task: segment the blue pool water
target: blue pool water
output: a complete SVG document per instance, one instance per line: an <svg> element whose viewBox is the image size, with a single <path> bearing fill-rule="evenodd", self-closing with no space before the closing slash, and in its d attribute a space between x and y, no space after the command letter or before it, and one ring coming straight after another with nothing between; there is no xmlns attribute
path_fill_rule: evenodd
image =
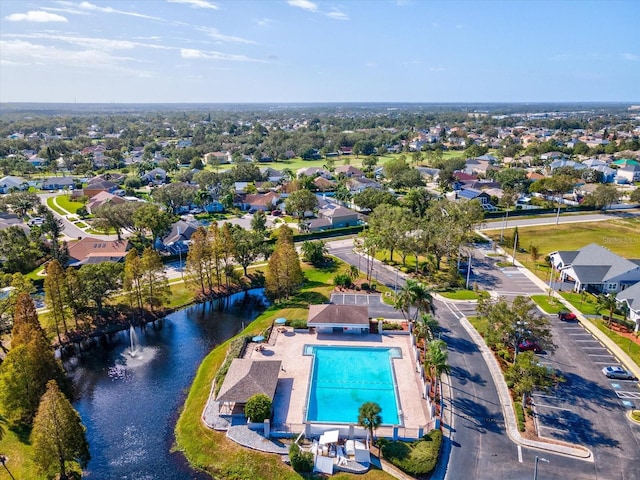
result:
<svg viewBox="0 0 640 480"><path fill-rule="evenodd" d="M382 425L399 425L398 410L394 376L391 359L401 355L399 348L318 346L306 345L304 353L314 355L307 408L307 421L338 423L357 423L359 407L365 402L375 402L381 406Z"/></svg>

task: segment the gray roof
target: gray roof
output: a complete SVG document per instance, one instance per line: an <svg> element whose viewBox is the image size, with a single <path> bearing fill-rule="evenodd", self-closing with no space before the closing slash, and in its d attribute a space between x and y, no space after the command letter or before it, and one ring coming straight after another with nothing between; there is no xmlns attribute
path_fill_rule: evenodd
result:
<svg viewBox="0 0 640 480"><path fill-rule="evenodd" d="M162 240L163 244L168 245L181 241L189 240L193 234L199 227L199 225L182 220L179 220L172 225L171 230Z"/></svg>
<svg viewBox="0 0 640 480"><path fill-rule="evenodd" d="M273 399L277 385L278 377L281 366L281 360L264 360L234 359L231 364L216 400L222 402L246 403L248 399L254 395L262 393Z"/></svg>
<svg viewBox="0 0 640 480"><path fill-rule="evenodd" d="M319 305L310 305L309 309L307 325L312 326L322 324L347 325L369 325L368 306L363 306L328 304L321 304Z"/></svg>
<svg viewBox="0 0 640 480"><path fill-rule="evenodd" d="M576 257L578 255L579 251L558 251L557 254L560 258L564 266L570 265Z"/></svg>
<svg viewBox="0 0 640 480"><path fill-rule="evenodd" d="M620 275L633 270L638 269L638 264L617 255L601 246L594 243L584 247L578 251L574 259L570 263L573 269L581 283L596 283L605 282Z"/></svg>
<svg viewBox="0 0 640 480"><path fill-rule="evenodd" d="M630 308L636 311L640 311L640 282L637 282L632 286L620 292L616 296L617 300L621 301L622 300L626 301Z"/></svg>

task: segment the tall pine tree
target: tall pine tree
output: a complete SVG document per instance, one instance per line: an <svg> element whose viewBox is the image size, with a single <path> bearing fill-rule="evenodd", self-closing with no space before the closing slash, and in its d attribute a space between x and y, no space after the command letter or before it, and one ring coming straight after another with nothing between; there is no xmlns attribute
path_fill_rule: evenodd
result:
<svg viewBox="0 0 640 480"><path fill-rule="evenodd" d="M82 423L79 415L65 396L59 389L55 380L47 383L46 393L42 396L34 422L31 438L34 452L34 459L39 469L44 476L49 477L59 474L61 480L68 479L67 473L69 466L69 462L76 462L82 467L86 466L90 458L89 448L85 433L86 429Z"/></svg>
<svg viewBox="0 0 640 480"><path fill-rule="evenodd" d="M269 260L265 281L265 292L268 297L273 300L287 299L299 290L304 278L302 272L298 255L293 242L293 232L288 226L284 225L278 229L278 237L274 251Z"/></svg>

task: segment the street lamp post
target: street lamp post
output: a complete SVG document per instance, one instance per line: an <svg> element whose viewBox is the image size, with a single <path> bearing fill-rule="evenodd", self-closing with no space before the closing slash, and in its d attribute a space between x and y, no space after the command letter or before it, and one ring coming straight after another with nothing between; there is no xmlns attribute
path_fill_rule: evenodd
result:
<svg viewBox="0 0 640 480"><path fill-rule="evenodd" d="M468 290L469 288L469 284L471 268L471 261L472 255L471 257L471 252L469 252L468 263L467 273L466 278L466 284L465 288Z"/></svg>
<svg viewBox="0 0 640 480"><path fill-rule="evenodd" d="M534 476L534 480L538 480L537 479L538 461L542 461L548 463L549 463L549 460L537 456L535 457Z"/></svg>
<svg viewBox="0 0 640 480"><path fill-rule="evenodd" d="M13 480L15 480L15 478L12 474L10 470L8 468L6 464L7 460L7 457L1 454L0 455L0 462L7 472L11 478Z"/></svg>

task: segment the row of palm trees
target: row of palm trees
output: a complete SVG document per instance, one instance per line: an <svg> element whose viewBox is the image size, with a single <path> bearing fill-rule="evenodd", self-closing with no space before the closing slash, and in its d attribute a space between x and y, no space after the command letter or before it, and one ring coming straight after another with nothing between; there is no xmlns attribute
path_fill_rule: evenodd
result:
<svg viewBox="0 0 640 480"><path fill-rule="evenodd" d="M442 374L449 372L447 344L439 338L435 339L435 334L440 327L433 315L433 298L426 286L416 280L408 279L406 283L398 293L395 300L394 307L402 312L404 318L412 323L412 329L417 340L423 340L423 354L424 368L431 385L430 395L435 396L438 391L438 382Z"/></svg>

